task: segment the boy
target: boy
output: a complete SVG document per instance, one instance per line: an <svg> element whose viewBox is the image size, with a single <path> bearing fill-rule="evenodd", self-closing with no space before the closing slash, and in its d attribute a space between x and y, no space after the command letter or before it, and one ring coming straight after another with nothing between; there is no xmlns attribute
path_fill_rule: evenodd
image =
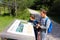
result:
<svg viewBox="0 0 60 40"><path fill-rule="evenodd" d="M42 29L42 33L41 31L42 35L42 40L46 40L47 32L48 29L51 22L49 18L47 16L47 11L43 9L41 9L41 14L40 12L41 19L40 21L41 25L39 23L38 26L39 27ZM48 19L47 21L46 23L46 19Z"/></svg>
<svg viewBox="0 0 60 40"><path fill-rule="evenodd" d="M36 26L38 23L38 22L39 21L35 20L35 16L34 15L30 15L30 17L29 22L33 23L34 29L36 40L37 40L37 34L38 32Z"/></svg>

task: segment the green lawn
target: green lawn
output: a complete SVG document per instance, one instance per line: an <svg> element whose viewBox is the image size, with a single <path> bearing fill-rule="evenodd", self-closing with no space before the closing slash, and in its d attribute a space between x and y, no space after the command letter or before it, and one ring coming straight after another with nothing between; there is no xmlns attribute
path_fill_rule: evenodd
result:
<svg viewBox="0 0 60 40"><path fill-rule="evenodd" d="M15 19L13 17L7 16L0 16L0 32L2 32L11 22Z"/></svg>

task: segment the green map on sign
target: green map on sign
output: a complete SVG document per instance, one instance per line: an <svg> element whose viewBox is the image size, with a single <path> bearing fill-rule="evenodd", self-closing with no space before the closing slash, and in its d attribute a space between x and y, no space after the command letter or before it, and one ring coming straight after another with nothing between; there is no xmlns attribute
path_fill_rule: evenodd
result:
<svg viewBox="0 0 60 40"><path fill-rule="evenodd" d="M24 25L21 23L20 23L16 30L16 32L22 32L23 30Z"/></svg>
<svg viewBox="0 0 60 40"><path fill-rule="evenodd" d="M25 22L21 21L16 30L16 32L23 32L24 25L22 24L27 24L29 22Z"/></svg>

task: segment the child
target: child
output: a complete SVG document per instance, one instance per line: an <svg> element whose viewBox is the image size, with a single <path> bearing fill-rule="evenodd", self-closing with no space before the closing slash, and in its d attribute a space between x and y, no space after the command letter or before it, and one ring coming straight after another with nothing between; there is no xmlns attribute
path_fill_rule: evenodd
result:
<svg viewBox="0 0 60 40"><path fill-rule="evenodd" d="M39 23L38 26L39 28L39 25L42 30L42 33L41 31L42 35L42 40L46 40L46 37L48 32L51 31L52 27L51 21L47 15L47 11L45 9L41 9L41 14L40 12L41 20L40 19L41 26ZM50 27L51 25L51 29ZM49 28L49 31L48 30Z"/></svg>
<svg viewBox="0 0 60 40"><path fill-rule="evenodd" d="M34 29L36 40L37 40L37 33L36 24L38 24L38 22L39 21L35 20L35 16L34 15L30 15L30 17L29 22L33 23Z"/></svg>
<svg viewBox="0 0 60 40"><path fill-rule="evenodd" d="M38 21L36 20L34 15L30 15L30 17L29 22L33 23L33 24L35 27L37 23L38 25Z"/></svg>
<svg viewBox="0 0 60 40"><path fill-rule="evenodd" d="M29 22L33 23L34 29L36 40L37 40L38 30L39 32L40 28L37 28L37 24L40 23L36 20L34 15L30 15L30 17Z"/></svg>

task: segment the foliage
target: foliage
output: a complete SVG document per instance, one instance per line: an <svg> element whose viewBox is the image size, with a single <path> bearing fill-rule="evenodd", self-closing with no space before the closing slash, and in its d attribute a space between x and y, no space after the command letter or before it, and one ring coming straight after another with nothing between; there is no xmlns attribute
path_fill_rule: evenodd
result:
<svg viewBox="0 0 60 40"><path fill-rule="evenodd" d="M34 0L18 0L16 1L18 6L20 9L21 10L26 9L24 8L30 7L33 3Z"/></svg>
<svg viewBox="0 0 60 40"><path fill-rule="evenodd" d="M58 16L60 15L59 12L60 14L60 0L55 0L53 4L50 8L49 11L49 15L53 15Z"/></svg>
<svg viewBox="0 0 60 40"><path fill-rule="evenodd" d="M26 9L22 11L18 10L17 12L18 14L17 18L25 20L28 20L30 15L29 11Z"/></svg>
<svg viewBox="0 0 60 40"><path fill-rule="evenodd" d="M11 14L15 15L14 14L15 12L19 10L21 12L23 12L26 8L31 6L33 4L34 0L5 0L3 2L7 4L4 4L8 6L9 8L10 6ZM16 13L16 16L18 16L18 13ZM13 12L12 11L12 10L16 10ZM14 8L15 8L16 9L14 9Z"/></svg>
<svg viewBox="0 0 60 40"><path fill-rule="evenodd" d="M8 6L10 5L13 6L20 8L20 10L22 10L26 8L31 6L33 4L34 0L4 0L3 2L10 4ZM6 5L7 5L7 4L6 3Z"/></svg>
<svg viewBox="0 0 60 40"><path fill-rule="evenodd" d="M50 6L51 7L54 0L35 0L34 2L34 6L33 4L30 8L40 10L40 8L44 8L42 7L43 5L45 9L47 6L48 10Z"/></svg>
<svg viewBox="0 0 60 40"><path fill-rule="evenodd" d="M54 2L53 2L51 7L49 8L48 15L49 16L55 21L59 23L60 23L60 18L59 20L60 16L60 0L54 0Z"/></svg>

